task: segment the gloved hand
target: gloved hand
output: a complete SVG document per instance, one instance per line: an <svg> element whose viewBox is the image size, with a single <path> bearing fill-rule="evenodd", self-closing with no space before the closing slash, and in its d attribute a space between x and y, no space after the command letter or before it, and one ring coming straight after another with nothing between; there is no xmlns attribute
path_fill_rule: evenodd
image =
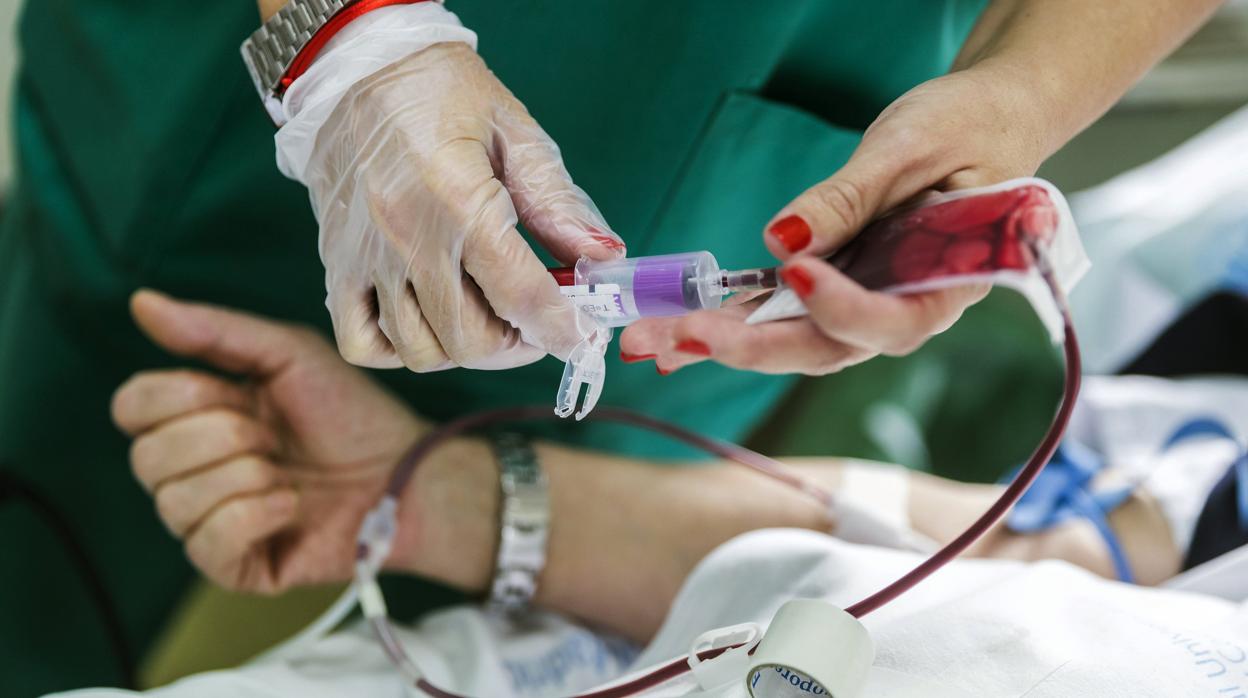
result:
<svg viewBox="0 0 1248 698"><path fill-rule="evenodd" d="M351 363L373 367L406 367L421 372L455 367L501 369L530 363L549 353L564 359L597 326L568 302L516 227L518 220L562 264L573 264L581 256L605 260L623 255L624 247L584 191L572 182L556 145L473 51L472 36L440 4L422 3L374 11L348 26L285 95L289 121L278 134L279 163L286 174L307 184L320 226L319 249L327 274L328 304L340 352Z"/></svg>

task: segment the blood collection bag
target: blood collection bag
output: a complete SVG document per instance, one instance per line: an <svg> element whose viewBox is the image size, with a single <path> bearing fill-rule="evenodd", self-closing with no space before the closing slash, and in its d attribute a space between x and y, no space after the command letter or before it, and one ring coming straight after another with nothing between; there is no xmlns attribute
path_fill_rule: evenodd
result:
<svg viewBox="0 0 1248 698"><path fill-rule="evenodd" d="M1041 179L1025 178L981 188L931 195L910 206L875 221L829 258L830 262L853 280L871 290L893 293L915 293L971 283L990 283L1013 287L1027 297L1056 341L1061 339L1062 321L1051 294L1036 269L1032 245L1041 250L1061 287L1068 291L1089 267L1065 198L1053 185ZM750 324L805 315L805 309L792 290L782 289L750 316Z"/></svg>

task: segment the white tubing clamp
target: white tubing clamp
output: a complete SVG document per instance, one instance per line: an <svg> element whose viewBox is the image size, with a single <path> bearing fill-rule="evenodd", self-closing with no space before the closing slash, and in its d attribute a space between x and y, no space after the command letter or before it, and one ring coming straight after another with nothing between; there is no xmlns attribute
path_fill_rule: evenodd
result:
<svg viewBox="0 0 1248 698"><path fill-rule="evenodd" d="M687 660L691 670L702 690L706 691L731 682L749 666L750 654L759 643L763 634L761 626L755 623L745 623L707 631L699 636L693 643ZM702 660L698 655L704 651L730 647L714 658Z"/></svg>

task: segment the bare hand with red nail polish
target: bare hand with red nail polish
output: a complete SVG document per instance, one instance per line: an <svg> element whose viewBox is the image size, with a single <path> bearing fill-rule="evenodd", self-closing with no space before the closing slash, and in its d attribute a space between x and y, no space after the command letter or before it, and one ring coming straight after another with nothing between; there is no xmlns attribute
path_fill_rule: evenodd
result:
<svg viewBox="0 0 1248 698"><path fill-rule="evenodd" d="M871 126L848 163L836 174L806 191L778 213L765 232L766 246L780 259L789 262L783 278L803 298L812 315L800 321L823 338L789 366L792 371L825 373L879 354L900 355L915 350L932 335L950 327L967 307L985 296L987 287L956 288L898 297L867 291L821 260L846 244L873 220L925 192L979 186L1031 174L1054 147L1043 110L1033 109L1018 87L1002 77L995 79L983 73L970 70L951 74L916 87L887 108ZM741 348L716 350L717 355L733 356L741 368L780 367L777 362ZM771 344L767 336L792 330L766 326L755 331L738 327L724 330L724 337ZM963 258L977 251L966 249Z"/></svg>
<svg viewBox="0 0 1248 698"><path fill-rule="evenodd" d="M981 284L941 292L898 296L868 291L832 267L814 258L802 257L784 268L786 283L800 293L811 312L809 317L755 325L745 325L745 319L758 307L758 301L741 302L713 311L701 311L684 317L643 319L628 328L620 338L623 352L650 352L663 375L708 359L735 368L778 374L798 372L816 376L831 373L882 354L899 355L913 351L928 337L948 328L959 316L962 309L983 297L989 288Z"/></svg>
<svg viewBox="0 0 1248 698"><path fill-rule="evenodd" d="M977 74L955 73L919 86L886 109L868 131L850 161L832 177L812 187L779 212L763 234L768 249L786 263L781 277L803 298L811 314L806 318L753 326L742 322L758 303L751 302L679 318L643 320L626 330L620 342L624 352L658 355L657 364L668 371L709 358L732 367L774 373L825 374L882 354L899 355L911 352L933 335L950 327L967 307L986 295L988 287L981 285L902 296L888 295L867 290L822 260L848 242L873 220L913 198L934 189L953 189L987 184L1033 173L1047 152L1036 133L1043 126L1035 115L1019 118L1014 111L1023 108L1014 89L989 85ZM706 352L686 351L690 339L707 348ZM1001 123L1012 123L1012 129L1003 135Z"/></svg>

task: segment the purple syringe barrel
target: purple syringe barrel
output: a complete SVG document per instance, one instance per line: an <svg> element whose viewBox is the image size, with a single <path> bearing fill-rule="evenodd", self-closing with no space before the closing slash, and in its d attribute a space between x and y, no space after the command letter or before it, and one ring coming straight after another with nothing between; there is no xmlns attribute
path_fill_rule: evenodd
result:
<svg viewBox="0 0 1248 698"><path fill-rule="evenodd" d="M605 304L618 306L619 313L595 314L600 323L614 327L623 326L643 317L660 317L682 315L697 310L720 307L723 294L718 284L720 269L713 255L705 251L623 259L603 262L585 259L577 264L575 274L576 284L598 300L614 294L616 303Z"/></svg>
<svg viewBox="0 0 1248 698"><path fill-rule="evenodd" d="M690 305L690 288L696 285L697 259L695 255L679 254L638 259L633 274L633 298L639 314L643 317L662 317L682 314L698 307ZM686 282L691 278L695 279L694 285Z"/></svg>

